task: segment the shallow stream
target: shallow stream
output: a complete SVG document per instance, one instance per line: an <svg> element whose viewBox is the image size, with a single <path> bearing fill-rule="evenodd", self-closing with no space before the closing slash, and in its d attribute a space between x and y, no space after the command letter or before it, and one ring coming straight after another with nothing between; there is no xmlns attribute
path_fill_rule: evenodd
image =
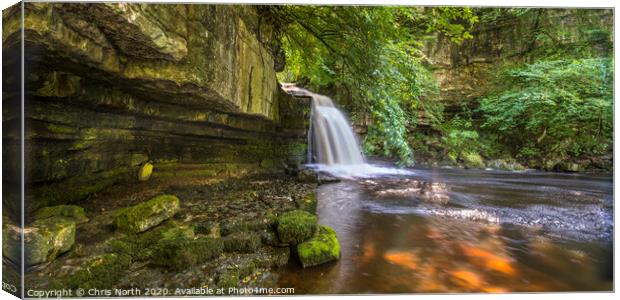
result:
<svg viewBox="0 0 620 300"><path fill-rule="evenodd" d="M304 270L292 263L282 272L279 287L294 287L297 294L449 292L524 292L547 291L596 291L613 289L613 181L610 175L548 173L535 171L515 172L433 168L429 169L413 169L413 174L349 180L321 185L317 191L319 223L334 227L341 245L341 259L337 262Z"/></svg>

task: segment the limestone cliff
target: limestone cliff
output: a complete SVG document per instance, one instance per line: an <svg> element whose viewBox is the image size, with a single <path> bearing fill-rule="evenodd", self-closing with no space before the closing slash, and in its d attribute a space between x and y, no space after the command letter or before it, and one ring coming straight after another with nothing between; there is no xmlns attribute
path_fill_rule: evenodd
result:
<svg viewBox="0 0 620 300"><path fill-rule="evenodd" d="M475 99L485 95L493 86L492 76L504 66L530 62L550 47L561 48L572 48L583 47L584 40L589 39L589 45L595 45L598 52L602 54L613 50L606 47L606 42L597 40L589 30L601 26L609 28L613 27L613 11L608 9L531 9L526 16L512 16L506 15L493 20L481 19L472 32L473 38L460 44L454 43L439 35L425 46L425 52L440 87L440 98L446 107L446 113L450 114L460 110L462 106L476 107ZM479 8L475 10L479 16L490 15L491 8Z"/></svg>
<svg viewBox="0 0 620 300"><path fill-rule="evenodd" d="M119 181L136 180L139 167L148 161L154 164L153 177L204 175L235 175L257 170L279 169L288 163L298 163L304 159L306 107L281 91L276 80L277 43L271 25L263 21L257 8L252 6L125 3L80 4L26 3L23 10L25 143L25 165L28 182L27 207L75 202ZM3 122L5 146L4 156L5 174L17 174L20 160L11 158L17 151L20 125L19 74L20 54L22 40L21 7L17 5L3 11L3 44L5 79Z"/></svg>

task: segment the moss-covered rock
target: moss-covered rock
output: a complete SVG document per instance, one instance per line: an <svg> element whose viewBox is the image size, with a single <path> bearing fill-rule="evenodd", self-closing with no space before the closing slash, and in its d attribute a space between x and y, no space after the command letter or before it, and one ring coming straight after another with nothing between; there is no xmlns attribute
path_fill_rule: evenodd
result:
<svg viewBox="0 0 620 300"><path fill-rule="evenodd" d="M124 231L136 233L145 231L159 224L173 216L180 208L180 201L176 196L170 195L160 195L137 205L120 210L115 217L114 223L118 229L124 230Z"/></svg>
<svg viewBox="0 0 620 300"><path fill-rule="evenodd" d="M64 288L78 288L87 289L96 288L100 289L105 288L109 288L117 282L131 265L131 257L123 254L107 253L96 257L86 262L81 268L64 280Z"/></svg>
<svg viewBox="0 0 620 300"><path fill-rule="evenodd" d="M223 252L224 246L222 239L202 237L193 240L193 231L189 230L185 227L181 227L170 230L162 234L162 239L157 242L152 251L151 260L154 264L170 268L176 270L180 270L190 266L203 263L208 260L213 258Z"/></svg>
<svg viewBox="0 0 620 300"><path fill-rule="evenodd" d="M314 191L305 195L301 198L296 201L299 208L300 209L309 212L309 213L316 214L317 205L317 201L316 194Z"/></svg>
<svg viewBox="0 0 620 300"><path fill-rule="evenodd" d="M301 263L304 268L318 265L339 259L340 255L340 246L335 231L331 228L327 226L320 226L317 235L308 241L302 243L297 246L297 252Z"/></svg>
<svg viewBox="0 0 620 300"><path fill-rule="evenodd" d="M207 221L208 222L199 222L195 223L192 225L195 233L205 235L209 237L217 238L221 236L221 233L220 224L215 222L211 222Z"/></svg>
<svg viewBox="0 0 620 300"><path fill-rule="evenodd" d="M86 216L84 209L82 207L74 205L57 205L59 206L44 207L36 211L34 214L35 219L44 219L54 217L63 217L68 218L74 220L77 224L88 222L89 220Z"/></svg>
<svg viewBox="0 0 620 300"><path fill-rule="evenodd" d="M227 252L233 252L250 253L255 252L261 243L261 238L258 232L249 232L245 231L243 232L238 232L227 236L223 239L224 243L224 250Z"/></svg>
<svg viewBox="0 0 620 300"><path fill-rule="evenodd" d="M498 159L491 161L488 163L488 167L495 169L504 170L516 171L525 170L526 168L522 165L515 161L510 159L508 160L501 159Z"/></svg>
<svg viewBox="0 0 620 300"><path fill-rule="evenodd" d="M309 239L315 234L318 225L316 216L306 211L299 210L295 210L290 212L285 213L277 219L277 231L279 240L284 243L292 245L296 245Z"/></svg>
<svg viewBox="0 0 620 300"><path fill-rule="evenodd" d="M24 238L24 259L27 266L35 265L51 261L61 254L70 250L75 241L76 226L75 221L66 218L58 217L51 217L46 219L38 220L23 229ZM21 228L10 222L5 218L3 226L3 256L14 262L19 262L21 259Z"/></svg>
<svg viewBox="0 0 620 300"><path fill-rule="evenodd" d="M239 275L238 270L234 269L233 269L222 272L218 275L217 282L217 286L221 288L224 288L227 293L228 289L228 288L235 287L239 284Z"/></svg>
<svg viewBox="0 0 620 300"><path fill-rule="evenodd" d="M478 153L474 152L465 152L461 154L461 157L463 161L466 168L484 168L485 166L484 162L482 158Z"/></svg>
<svg viewBox="0 0 620 300"><path fill-rule="evenodd" d="M304 183L318 183L319 181L317 172L314 171L309 169L305 169L300 171L297 173L297 180Z"/></svg>

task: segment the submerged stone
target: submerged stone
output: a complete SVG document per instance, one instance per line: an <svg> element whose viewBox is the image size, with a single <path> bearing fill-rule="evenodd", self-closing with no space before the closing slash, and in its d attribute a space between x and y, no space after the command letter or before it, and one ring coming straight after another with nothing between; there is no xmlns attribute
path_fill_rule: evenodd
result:
<svg viewBox="0 0 620 300"><path fill-rule="evenodd" d="M46 219L38 220L30 225L25 227L23 231L24 237L24 258L26 266L30 266L52 261L59 255L70 250L75 241L76 226L74 221L66 218L58 217L51 217ZM21 260L21 228L9 222L5 218L3 226L3 256L16 263Z"/></svg>
<svg viewBox="0 0 620 300"><path fill-rule="evenodd" d="M180 208L180 201L176 196L170 195L160 195L137 205L123 209L116 215L114 223L118 229L124 230L124 231L136 233L145 231L155 226L172 217Z"/></svg>
<svg viewBox="0 0 620 300"><path fill-rule="evenodd" d="M300 210L296 210L285 213L277 219L277 231L279 240L283 243L291 245L296 245L311 238L315 234L318 225L316 216L306 211Z"/></svg>
<svg viewBox="0 0 620 300"><path fill-rule="evenodd" d="M318 265L339 259L340 255L340 246L335 232L331 227L325 226L320 226L317 235L308 241L302 243L297 246L298 257L304 268Z"/></svg>
<svg viewBox="0 0 620 300"><path fill-rule="evenodd" d="M72 219L78 224L88 222L89 220L86 216L83 208L79 206L73 205L57 205L59 206L44 207L36 211L34 215L36 219L44 219L52 217L63 217L67 218Z"/></svg>

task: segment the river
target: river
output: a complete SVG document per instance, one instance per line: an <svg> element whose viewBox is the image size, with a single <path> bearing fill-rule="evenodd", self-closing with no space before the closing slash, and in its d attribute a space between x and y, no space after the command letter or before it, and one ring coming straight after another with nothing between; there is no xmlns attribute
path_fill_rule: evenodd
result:
<svg viewBox="0 0 620 300"><path fill-rule="evenodd" d="M411 175L388 176L351 180L321 185L317 190L319 223L334 227L341 245L341 259L334 263L306 269L292 262L281 272L279 287L294 287L297 294L480 292L600 291L613 290L613 178L609 175L583 174L567 174L532 171L518 172L437 168L421 169L416 167Z"/></svg>

